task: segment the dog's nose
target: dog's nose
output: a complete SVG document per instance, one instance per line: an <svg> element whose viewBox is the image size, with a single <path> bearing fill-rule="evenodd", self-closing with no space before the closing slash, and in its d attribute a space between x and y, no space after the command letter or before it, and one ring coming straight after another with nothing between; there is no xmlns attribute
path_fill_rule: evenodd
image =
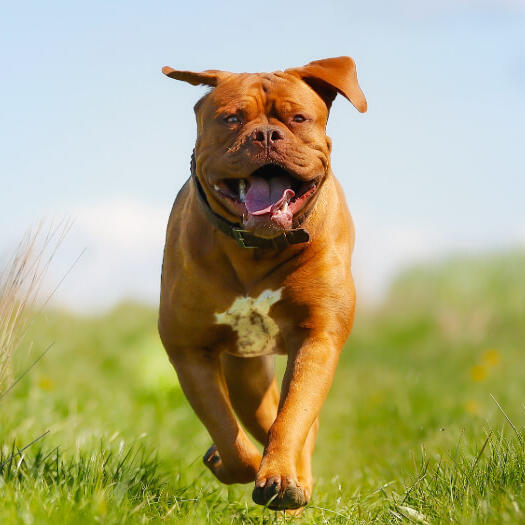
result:
<svg viewBox="0 0 525 525"><path fill-rule="evenodd" d="M251 138L252 142L257 143L263 146L267 147L271 145L280 140L285 139L284 134L278 127L274 126L267 125L256 128L251 134Z"/></svg>

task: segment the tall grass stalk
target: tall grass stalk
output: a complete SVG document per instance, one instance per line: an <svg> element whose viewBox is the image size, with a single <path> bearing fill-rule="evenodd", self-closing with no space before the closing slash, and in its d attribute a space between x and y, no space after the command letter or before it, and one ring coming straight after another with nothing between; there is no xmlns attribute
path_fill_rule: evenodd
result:
<svg viewBox="0 0 525 525"><path fill-rule="evenodd" d="M42 287L51 262L58 248L71 228L71 222L67 220L51 226L45 232L43 222L25 234L11 257L0 271L0 396L6 388L12 377L12 362L15 352L19 351L22 340L30 325L35 307L40 303ZM43 300L43 305L47 304L56 288Z"/></svg>

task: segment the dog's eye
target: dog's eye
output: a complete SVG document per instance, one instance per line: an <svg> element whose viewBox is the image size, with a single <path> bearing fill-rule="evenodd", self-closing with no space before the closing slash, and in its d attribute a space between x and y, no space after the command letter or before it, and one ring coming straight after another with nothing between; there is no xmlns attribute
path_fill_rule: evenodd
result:
<svg viewBox="0 0 525 525"><path fill-rule="evenodd" d="M232 114L225 117L224 116L224 121L229 124L236 124L240 123L240 119L239 116L235 114Z"/></svg>
<svg viewBox="0 0 525 525"><path fill-rule="evenodd" d="M305 121L306 119L303 115L299 114L298 114L293 117L293 121L296 122L301 123Z"/></svg>

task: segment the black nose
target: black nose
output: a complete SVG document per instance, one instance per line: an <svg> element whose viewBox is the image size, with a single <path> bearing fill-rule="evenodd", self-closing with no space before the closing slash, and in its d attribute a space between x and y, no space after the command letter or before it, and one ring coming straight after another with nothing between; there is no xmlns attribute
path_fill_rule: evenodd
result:
<svg viewBox="0 0 525 525"><path fill-rule="evenodd" d="M284 133L276 126L267 125L258 127L251 133L251 138L252 142L257 143L263 146L267 147L271 145L280 140L284 140Z"/></svg>

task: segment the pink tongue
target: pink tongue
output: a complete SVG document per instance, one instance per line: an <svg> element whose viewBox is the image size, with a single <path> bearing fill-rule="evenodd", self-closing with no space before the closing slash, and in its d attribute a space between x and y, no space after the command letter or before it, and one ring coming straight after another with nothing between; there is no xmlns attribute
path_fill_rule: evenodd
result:
<svg viewBox="0 0 525 525"><path fill-rule="evenodd" d="M285 201L288 201L296 194L291 188L290 178L284 175L267 178L253 175L250 180L250 186L246 194L245 203L248 213L252 215L261 215L271 213L274 209L278 209Z"/></svg>

